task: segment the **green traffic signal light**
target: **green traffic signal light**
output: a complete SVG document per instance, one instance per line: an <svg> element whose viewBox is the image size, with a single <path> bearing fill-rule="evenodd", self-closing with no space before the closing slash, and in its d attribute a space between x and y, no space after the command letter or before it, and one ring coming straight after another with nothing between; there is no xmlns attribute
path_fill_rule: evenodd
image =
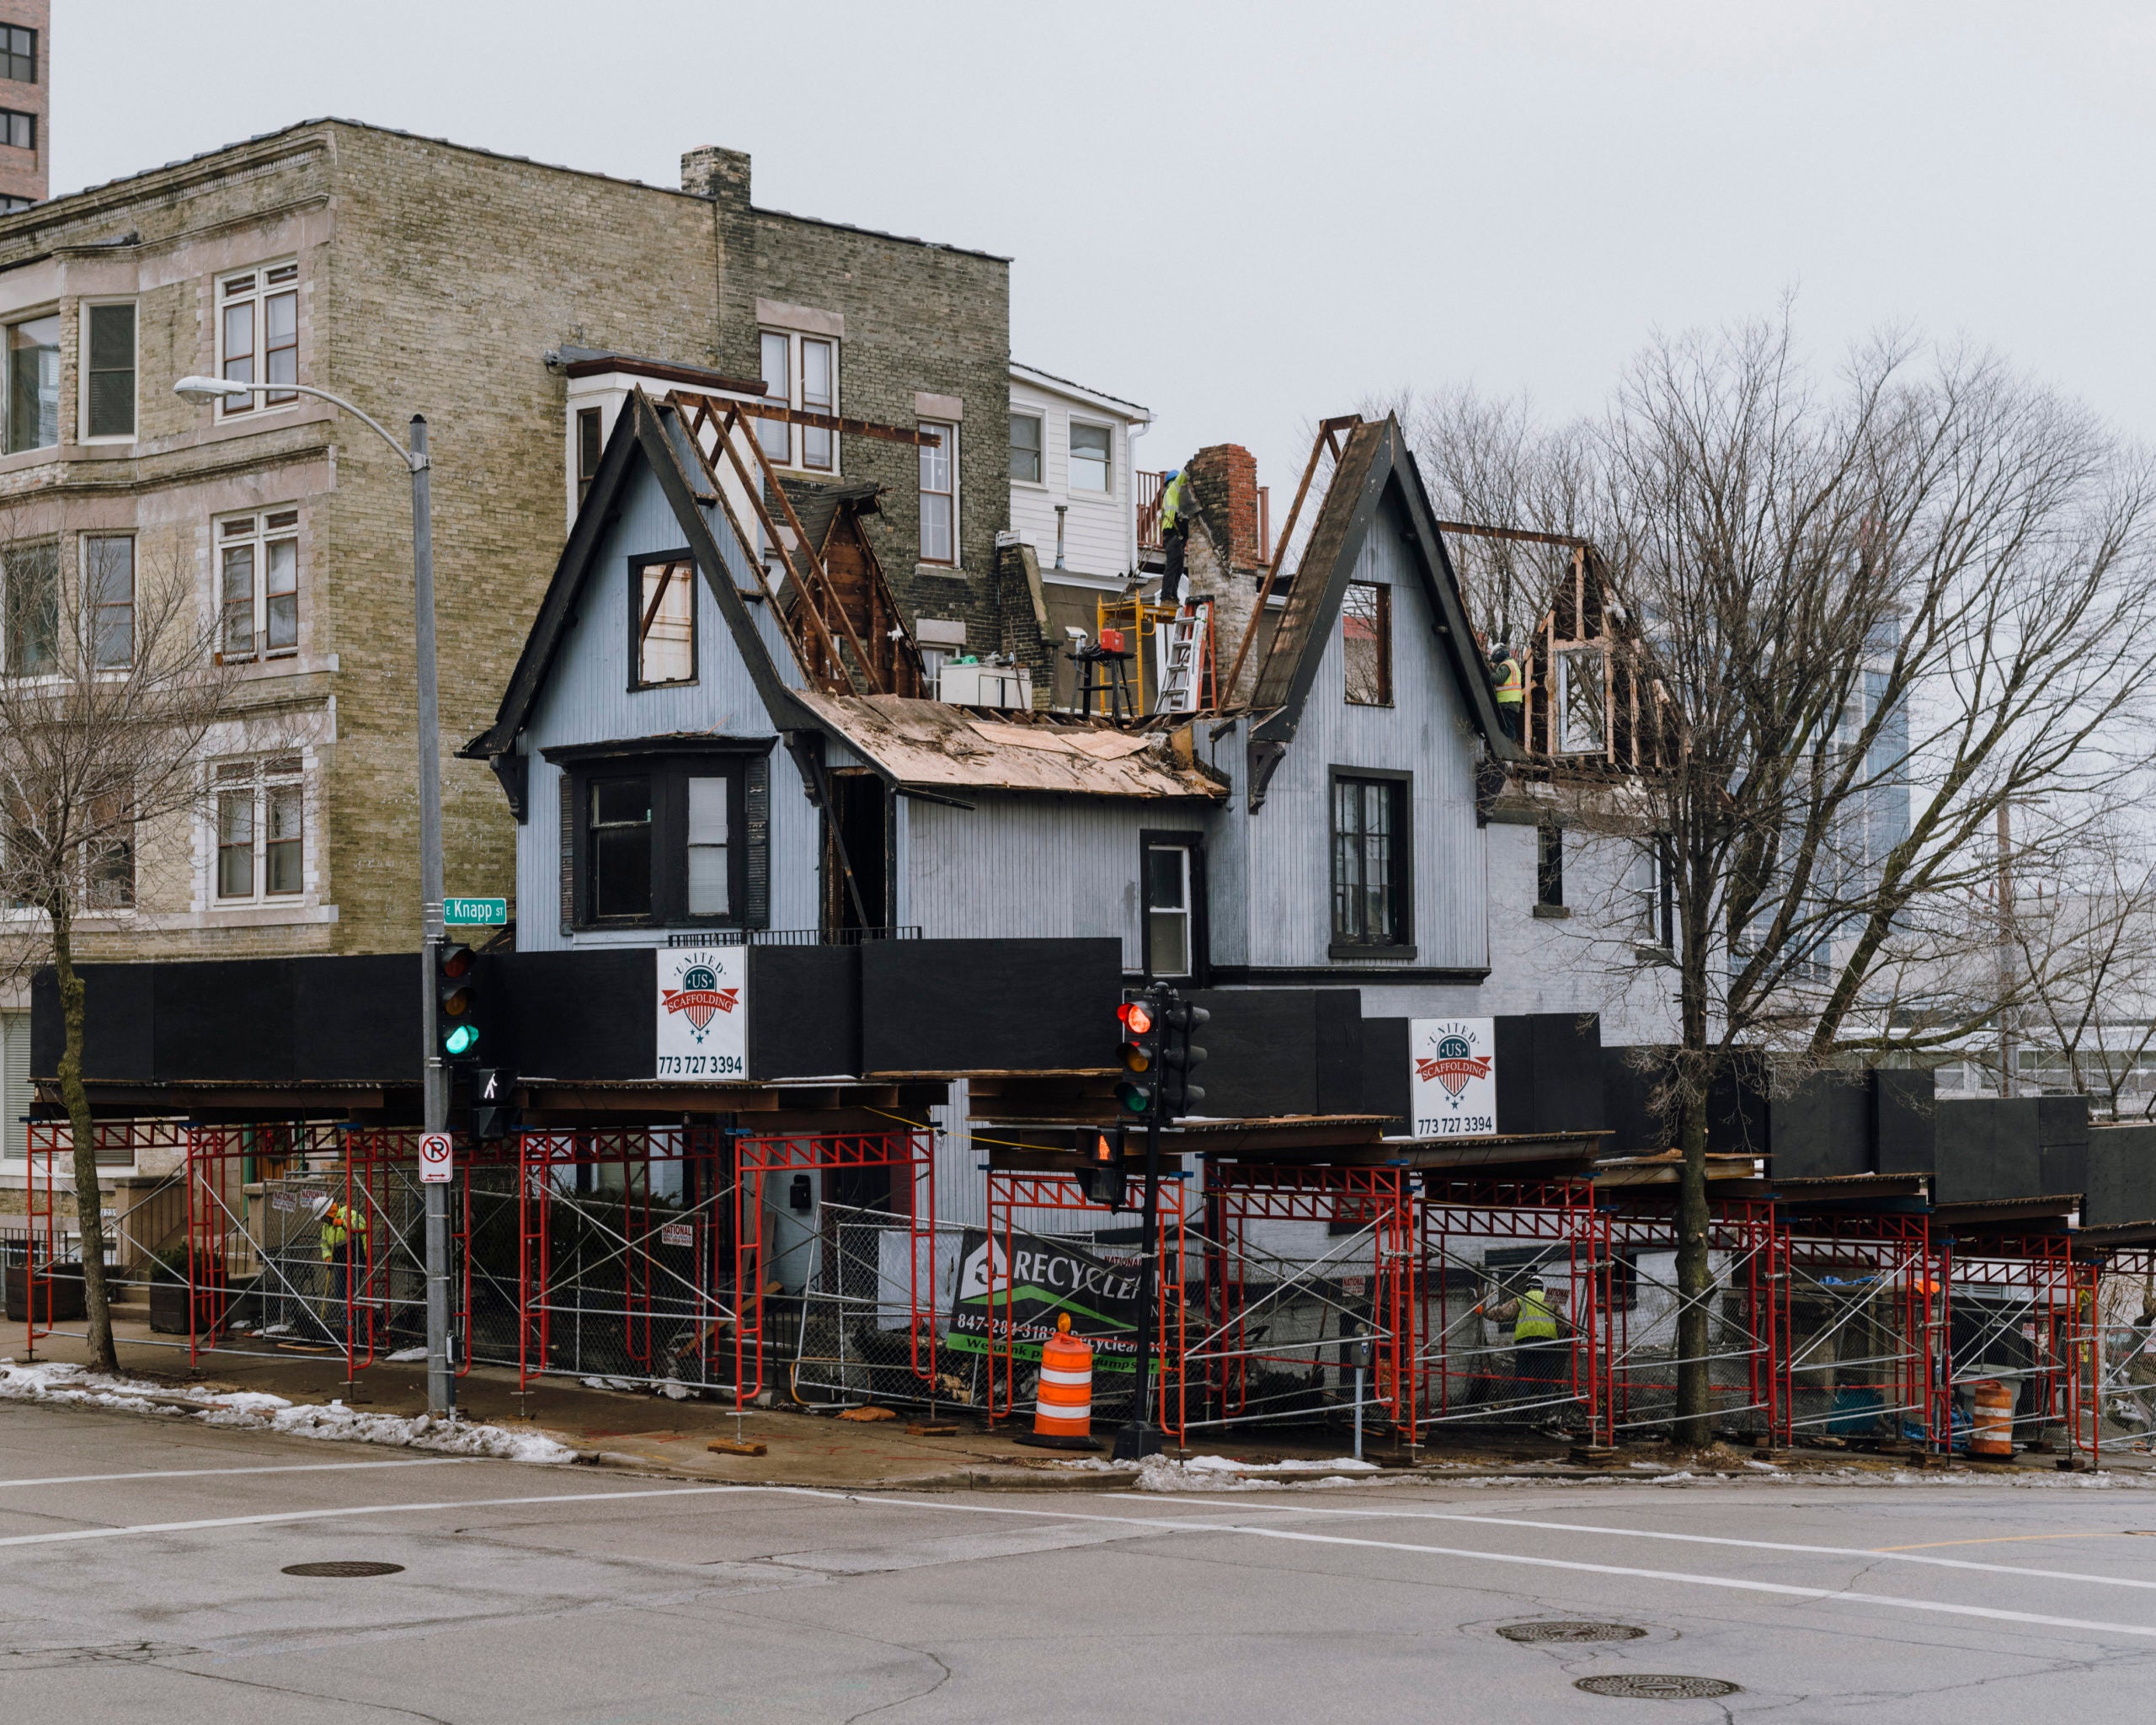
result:
<svg viewBox="0 0 2156 1725"><path fill-rule="evenodd" d="M467 1022L456 1025L450 1029L445 1039L445 1051L451 1056L462 1056L475 1049L479 1040L479 1033L477 1026Z"/></svg>

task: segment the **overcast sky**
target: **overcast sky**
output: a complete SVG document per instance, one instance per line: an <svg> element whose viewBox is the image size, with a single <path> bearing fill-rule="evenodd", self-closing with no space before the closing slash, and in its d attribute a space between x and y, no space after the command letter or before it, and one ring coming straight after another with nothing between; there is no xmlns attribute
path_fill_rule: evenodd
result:
<svg viewBox="0 0 2156 1725"><path fill-rule="evenodd" d="M1992 343L2141 436L2156 431L2148 189L2156 180L2156 5L1870 0L1483 0L1483 3L1139 5L728 3L728 0L435 0L341 5L254 0L53 0L53 190L62 193L325 113L671 186L683 149L711 142L753 152L756 203L1011 255L1014 356L1150 407L1159 417L1139 464L1155 467L1214 441L1246 443L1277 493L1293 487L1307 425L1377 391L1468 379L1564 414L1591 408L1645 335L1764 312L1794 288L1801 329L1821 354L1889 318Z"/></svg>

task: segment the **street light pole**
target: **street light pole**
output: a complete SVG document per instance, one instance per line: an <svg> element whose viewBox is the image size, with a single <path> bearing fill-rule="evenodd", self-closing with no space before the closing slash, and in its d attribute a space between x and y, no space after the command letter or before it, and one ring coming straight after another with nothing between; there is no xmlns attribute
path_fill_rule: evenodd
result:
<svg viewBox="0 0 2156 1725"><path fill-rule="evenodd" d="M326 402L363 422L394 450L410 473L412 489L422 893L422 1129L430 1134L447 1130L448 1073L435 1037L438 959L445 936L440 749L428 430L424 417L415 414L409 424L409 450L381 424L350 402L322 389L293 382L264 385L191 375L177 380L174 393L200 405L232 396L301 393ZM449 1187L444 1183L424 1185L429 1413L440 1418L454 1416L456 1379L450 1352Z"/></svg>

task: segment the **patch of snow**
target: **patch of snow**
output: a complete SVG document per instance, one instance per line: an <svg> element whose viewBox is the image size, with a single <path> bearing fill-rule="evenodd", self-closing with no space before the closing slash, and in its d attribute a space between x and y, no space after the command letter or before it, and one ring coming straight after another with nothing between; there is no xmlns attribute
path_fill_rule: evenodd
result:
<svg viewBox="0 0 2156 1725"><path fill-rule="evenodd" d="M543 1434L483 1424L357 1412L334 1400L327 1405L296 1404L267 1392L212 1391L196 1385L171 1388L93 1373L83 1366L51 1362L19 1363L0 1357L0 1399L109 1407L195 1419L219 1428L271 1430L305 1438L413 1448L433 1452L548 1464L571 1462L578 1452Z"/></svg>
<svg viewBox="0 0 2156 1725"><path fill-rule="evenodd" d="M392 1363L406 1363L423 1361L429 1358L427 1347L419 1346L398 1350L388 1354L386 1357L387 1361Z"/></svg>
<svg viewBox="0 0 2156 1725"><path fill-rule="evenodd" d="M1267 1464L1246 1464L1214 1455L1171 1461L1162 1456L1149 1457L1141 1466L1136 1484L1139 1490L1161 1493L1332 1488L1357 1483L1359 1477L1380 1471L1376 1464L1345 1459L1330 1461L1296 1461Z"/></svg>

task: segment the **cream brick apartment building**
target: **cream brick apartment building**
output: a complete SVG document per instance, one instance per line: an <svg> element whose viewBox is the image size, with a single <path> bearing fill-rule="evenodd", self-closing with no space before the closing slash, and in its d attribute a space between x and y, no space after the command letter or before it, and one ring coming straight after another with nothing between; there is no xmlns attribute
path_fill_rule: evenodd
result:
<svg viewBox="0 0 2156 1725"><path fill-rule="evenodd" d="M764 382L795 407L937 430L956 455L931 472L912 446L842 435L794 438L781 459L810 476L881 482L877 551L907 612L960 621L985 644L1000 636L994 537L1007 519L1008 268L1005 259L754 208L746 154L702 148L684 157L682 190L635 184L339 120L317 120L0 216L0 315L8 369L0 509L0 579L41 579L92 557L189 574L262 724L222 737L205 762L205 809L189 833L141 836L132 897L83 927L86 956L154 958L411 950L419 937L408 481L397 458L363 427L304 396L232 410L183 403L171 384L189 372L302 382L345 396L398 431L414 411L430 420L440 647L446 883L452 895L512 892L513 825L487 768L452 752L489 721L560 548L579 442L565 355L619 355L623 370L686 368ZM6 1148L19 1154L27 1023L21 990L6 998Z"/></svg>

